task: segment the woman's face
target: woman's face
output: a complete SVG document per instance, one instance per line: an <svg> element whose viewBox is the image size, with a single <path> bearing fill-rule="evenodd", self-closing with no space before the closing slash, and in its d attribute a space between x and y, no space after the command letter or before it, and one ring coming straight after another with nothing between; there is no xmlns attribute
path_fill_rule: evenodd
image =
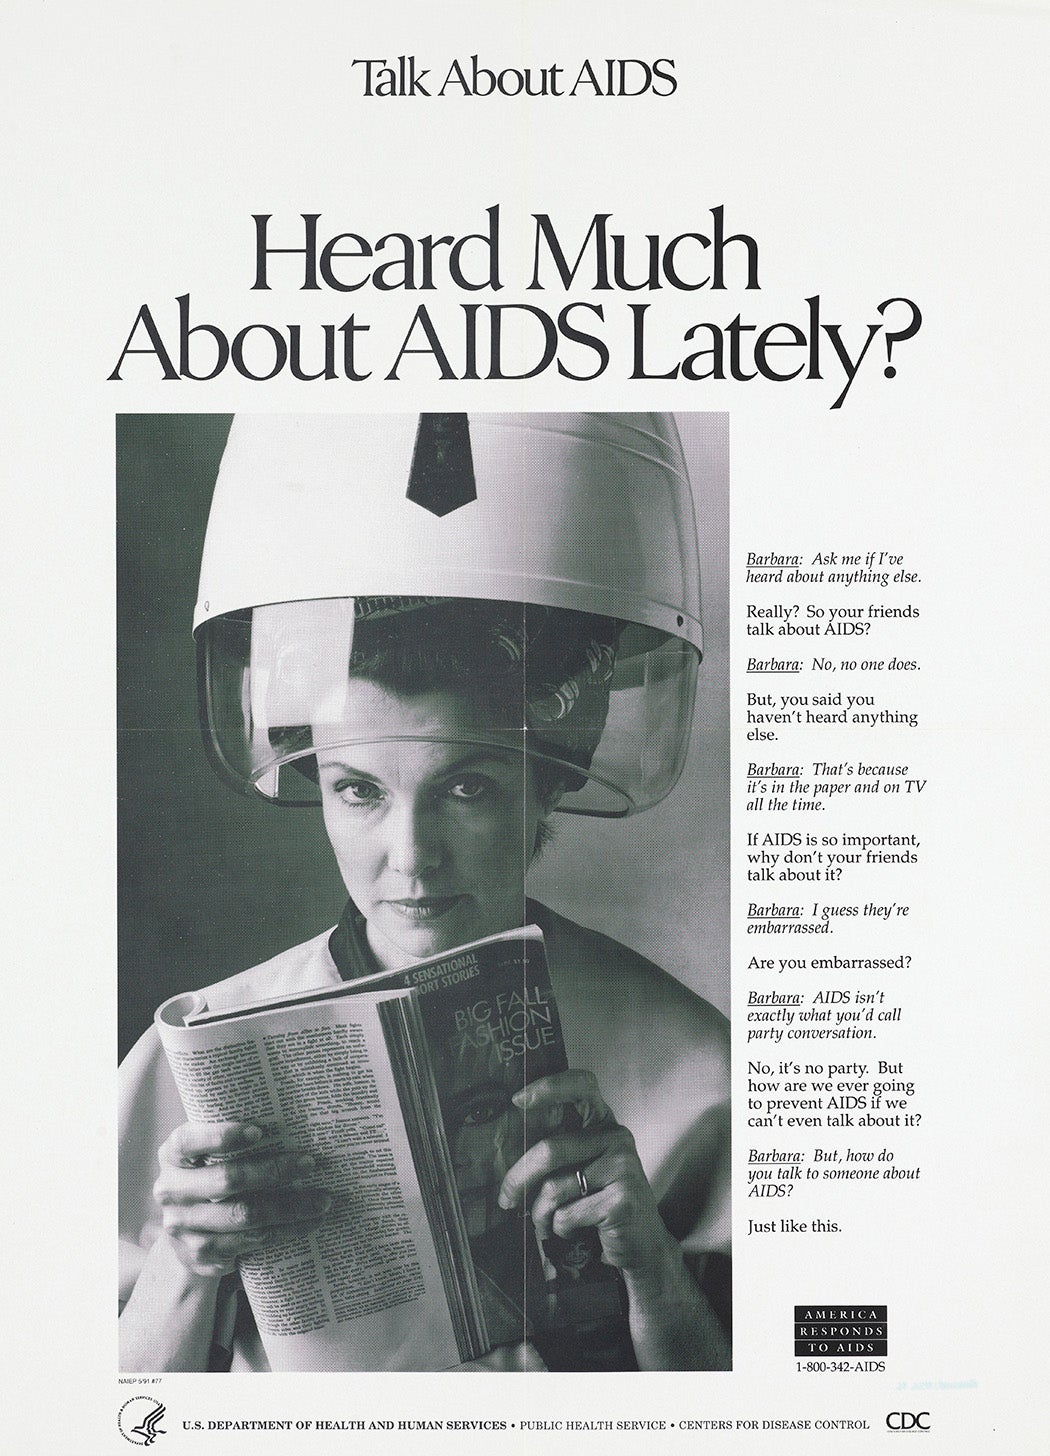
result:
<svg viewBox="0 0 1050 1456"><path fill-rule="evenodd" d="M436 691L402 698L367 680L351 679L345 723L346 736L373 739L357 746L317 750L324 823L348 892L366 920L369 944L383 968L393 969L522 923L525 873L534 851L538 830L553 806L540 805L532 772L522 754L504 749L468 746L480 729L478 710L456 694ZM398 736L448 741L381 741Z"/></svg>
<svg viewBox="0 0 1050 1456"><path fill-rule="evenodd" d="M469 1065L447 1069L442 1084L444 1095L450 1099L445 1111L446 1128L467 1235L473 1239L508 1219L508 1214L498 1206L497 1196L505 1175L526 1149L524 1116L511 1101L511 1093L519 1088L510 1080L487 1076L485 1067Z"/></svg>

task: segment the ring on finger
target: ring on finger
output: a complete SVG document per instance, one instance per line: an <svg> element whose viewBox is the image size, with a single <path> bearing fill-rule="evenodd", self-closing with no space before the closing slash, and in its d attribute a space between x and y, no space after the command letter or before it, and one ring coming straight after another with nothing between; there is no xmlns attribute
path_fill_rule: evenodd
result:
<svg viewBox="0 0 1050 1456"><path fill-rule="evenodd" d="M591 1191L586 1175L582 1168L576 1168L575 1173L580 1198L586 1198Z"/></svg>

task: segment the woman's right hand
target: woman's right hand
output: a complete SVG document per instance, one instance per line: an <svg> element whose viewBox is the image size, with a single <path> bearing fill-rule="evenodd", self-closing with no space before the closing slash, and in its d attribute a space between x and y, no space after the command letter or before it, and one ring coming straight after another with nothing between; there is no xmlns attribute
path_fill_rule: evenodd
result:
<svg viewBox="0 0 1050 1456"><path fill-rule="evenodd" d="M276 1238L290 1232L304 1234L316 1229L333 1202L331 1196L307 1183L317 1164L311 1156L277 1148L258 1149L262 1130L242 1122L182 1123L159 1149L160 1174L152 1190L172 1246L183 1265L198 1275L217 1276L233 1272L238 1260L259 1251Z"/></svg>

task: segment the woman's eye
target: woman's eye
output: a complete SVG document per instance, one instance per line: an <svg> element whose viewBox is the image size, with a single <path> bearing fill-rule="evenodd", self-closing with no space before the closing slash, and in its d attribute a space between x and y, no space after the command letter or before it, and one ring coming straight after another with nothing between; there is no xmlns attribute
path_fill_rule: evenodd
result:
<svg viewBox="0 0 1050 1456"><path fill-rule="evenodd" d="M378 802L382 796L382 792L379 786L371 781L363 780L344 780L336 784L336 791L347 801L358 804L372 804Z"/></svg>
<svg viewBox="0 0 1050 1456"><path fill-rule="evenodd" d="M454 781L448 787L448 792L451 798L463 801L474 801L484 796L488 789L488 783L482 778L475 775L468 775Z"/></svg>
<svg viewBox="0 0 1050 1456"><path fill-rule="evenodd" d="M470 1091L459 1101L452 1118L460 1128L476 1127L489 1124L509 1111L513 1110L505 1091L488 1085L474 1091Z"/></svg>
<svg viewBox="0 0 1050 1456"><path fill-rule="evenodd" d="M505 1098L488 1097L479 1100L467 1108L462 1118L462 1127L473 1127L486 1125L494 1121L507 1110L507 1102Z"/></svg>

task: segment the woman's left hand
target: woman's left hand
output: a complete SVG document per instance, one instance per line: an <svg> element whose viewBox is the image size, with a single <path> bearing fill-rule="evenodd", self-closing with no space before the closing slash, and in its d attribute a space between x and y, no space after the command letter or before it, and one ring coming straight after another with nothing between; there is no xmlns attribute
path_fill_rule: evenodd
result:
<svg viewBox="0 0 1050 1456"><path fill-rule="evenodd" d="M533 1082L512 1099L526 1115L526 1132L539 1138L505 1175L498 1199L503 1208L528 1206L541 1237L551 1232L564 1238L587 1225L598 1230L605 1261L623 1271L628 1297L631 1336L639 1368L653 1370L710 1370L730 1368L728 1341L706 1299L689 1274L680 1247L666 1229L630 1132L616 1122L591 1072L572 1070Z"/></svg>
<svg viewBox="0 0 1050 1456"><path fill-rule="evenodd" d="M513 1100L525 1115L528 1136L539 1138L505 1175L498 1199L503 1208L528 1206L542 1240L551 1232L565 1238L585 1225L597 1228L606 1262L626 1272L656 1275L678 1251L661 1219L656 1200L638 1156L630 1130L617 1123L590 1071L571 1070L542 1078L523 1089Z"/></svg>

